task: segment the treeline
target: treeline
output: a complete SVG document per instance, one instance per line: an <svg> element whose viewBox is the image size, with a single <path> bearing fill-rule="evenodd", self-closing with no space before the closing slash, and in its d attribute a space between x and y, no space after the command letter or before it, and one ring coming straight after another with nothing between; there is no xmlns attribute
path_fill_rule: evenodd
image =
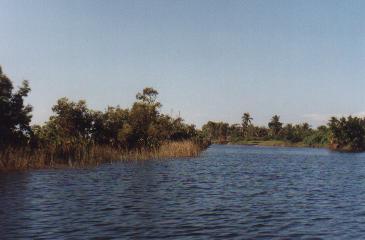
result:
<svg viewBox="0 0 365 240"><path fill-rule="evenodd" d="M180 147L194 148L193 153L197 153L196 146L203 147L207 144L202 137L201 132L192 125L184 123L182 117L174 118L161 112L161 103L157 101L158 92L152 88L146 88L136 95L136 100L131 108L124 109L118 106L114 107L109 107L104 111L99 111L88 108L86 102L82 100L75 102L65 98L60 98L52 108L53 114L45 124L30 126L32 109L31 105L25 105L24 99L29 94L30 90L28 82L24 81L19 89L15 91L11 80L0 70L0 167L14 161L14 153L22 149L19 159L36 153L43 156L43 165L62 164L75 164L95 161L90 158L110 158L114 156L118 156L122 153L139 152L156 154L163 145L165 156L167 151L166 146L172 146L171 151L183 152L178 145L168 143L175 142L182 143ZM26 164L30 165L29 160Z"/></svg>
<svg viewBox="0 0 365 240"><path fill-rule="evenodd" d="M334 150L345 151L365 151L365 119L363 118L349 116L340 118L332 117L327 124L314 129L307 123L297 124L285 124L281 122L279 115L274 115L270 120L266 126L256 126L252 123L253 119L249 113L244 113L240 124L230 124L223 122L214 122L210 121L203 125L202 129L204 137L216 143L237 143L248 144L258 142L264 143L264 142L282 145L295 146L328 147Z"/></svg>

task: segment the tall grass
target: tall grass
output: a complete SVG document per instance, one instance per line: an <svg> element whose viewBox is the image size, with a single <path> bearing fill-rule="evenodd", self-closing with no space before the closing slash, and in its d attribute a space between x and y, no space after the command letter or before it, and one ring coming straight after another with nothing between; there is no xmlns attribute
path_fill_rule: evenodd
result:
<svg viewBox="0 0 365 240"><path fill-rule="evenodd" d="M8 148L4 150L0 150L0 171L48 168L78 167L99 165L99 164L117 161L128 161L154 159L158 159L182 157L197 157L204 147L194 141L186 140L187 141L171 142L164 142L159 148L151 149L141 149L129 150L113 148L108 146L92 145L93 146L70 148L54 149L50 148L44 149L14 148Z"/></svg>
<svg viewBox="0 0 365 240"><path fill-rule="evenodd" d="M194 142L189 140L184 141L170 142L164 142L159 148L151 149L140 149L132 151L126 152L121 159L126 160L136 160L159 159L171 158L184 157L194 157L199 155L203 148L203 147L198 144Z"/></svg>

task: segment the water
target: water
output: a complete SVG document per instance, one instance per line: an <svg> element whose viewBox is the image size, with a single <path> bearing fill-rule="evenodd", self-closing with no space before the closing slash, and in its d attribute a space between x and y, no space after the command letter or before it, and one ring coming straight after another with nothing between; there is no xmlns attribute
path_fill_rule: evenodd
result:
<svg viewBox="0 0 365 240"><path fill-rule="evenodd" d="M165 239L247 239L251 238L274 239L290 238L319 239L362 239L365 235L365 154L348 154L334 153L324 149L255 147L241 146L225 146L213 145L198 158L159 161L155 160L141 163L120 163L88 169L42 170L0 174L0 238L47 239L142 239L146 238Z"/></svg>

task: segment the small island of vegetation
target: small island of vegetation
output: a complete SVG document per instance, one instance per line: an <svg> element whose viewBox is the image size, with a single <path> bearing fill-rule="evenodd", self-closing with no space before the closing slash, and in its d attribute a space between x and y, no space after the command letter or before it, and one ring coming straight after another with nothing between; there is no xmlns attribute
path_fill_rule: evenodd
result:
<svg viewBox="0 0 365 240"><path fill-rule="evenodd" d="M161 103L157 101L158 92L152 88L146 88L136 95L136 101L131 108L125 109L118 106L114 107L108 107L104 112L89 109L84 99L74 103L66 98L59 99L52 109L54 113L44 125L30 125L32 116L32 106L24 104L24 99L30 91L29 82L24 80L19 90L14 91L13 83L2 71L0 66L0 170L4 170L72 166L84 166L119 160L121 160L197 156L210 143L203 139L201 132L192 125L186 124L181 117L174 118L160 112Z"/></svg>

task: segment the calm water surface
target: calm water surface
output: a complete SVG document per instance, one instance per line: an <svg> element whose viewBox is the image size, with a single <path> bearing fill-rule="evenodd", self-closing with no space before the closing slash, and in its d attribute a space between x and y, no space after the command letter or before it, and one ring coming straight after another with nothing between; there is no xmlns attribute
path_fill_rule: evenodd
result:
<svg viewBox="0 0 365 240"><path fill-rule="evenodd" d="M0 239L94 239L177 239L276 239L363 239L365 235L365 154L345 154L335 153L322 149L233 146L223 146L213 145L198 158L112 164L91 169L41 170L17 173L0 174Z"/></svg>

